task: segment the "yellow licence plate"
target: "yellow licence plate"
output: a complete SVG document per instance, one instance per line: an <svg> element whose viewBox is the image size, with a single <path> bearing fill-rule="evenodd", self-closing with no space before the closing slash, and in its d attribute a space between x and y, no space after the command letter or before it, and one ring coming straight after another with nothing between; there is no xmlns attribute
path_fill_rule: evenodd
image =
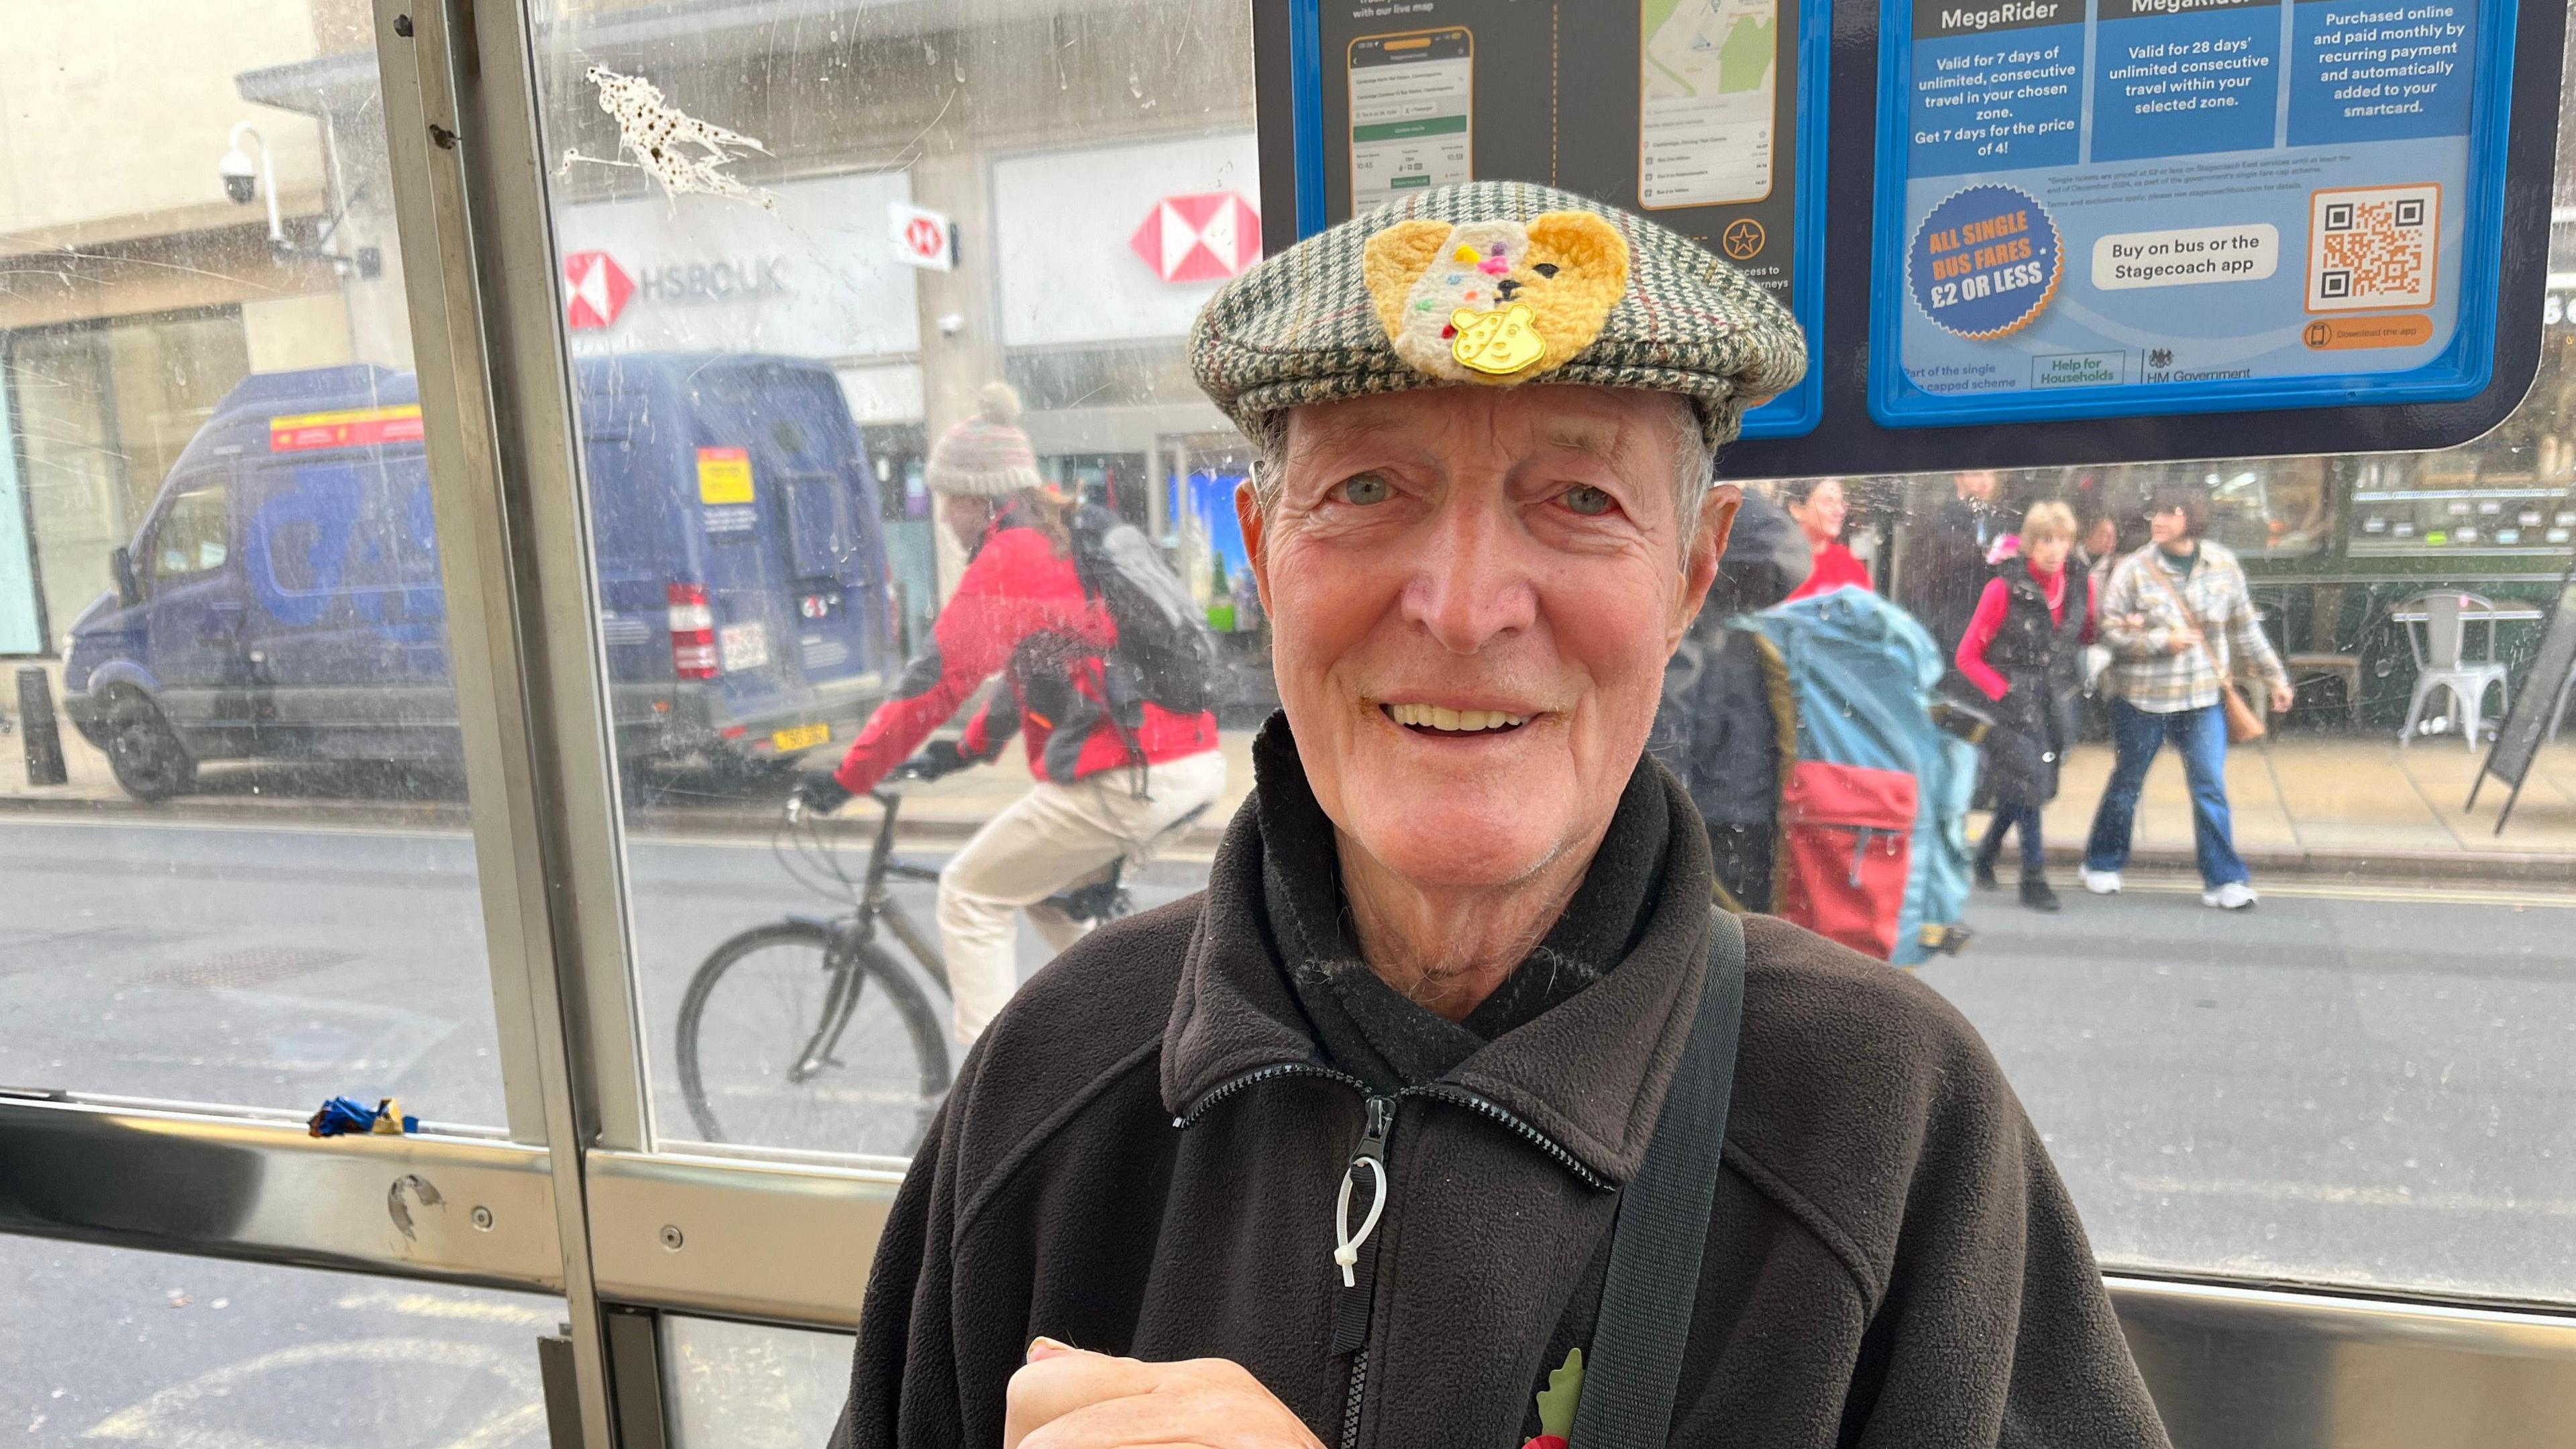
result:
<svg viewBox="0 0 2576 1449"><path fill-rule="evenodd" d="M782 752L802 750L828 742L831 737L831 728L826 721L776 731L771 738L775 748Z"/></svg>

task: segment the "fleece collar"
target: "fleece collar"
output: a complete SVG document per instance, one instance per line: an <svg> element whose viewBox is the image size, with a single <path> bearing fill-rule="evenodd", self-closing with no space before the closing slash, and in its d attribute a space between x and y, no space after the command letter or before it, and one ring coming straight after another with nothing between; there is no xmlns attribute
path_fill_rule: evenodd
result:
<svg viewBox="0 0 2576 1449"><path fill-rule="evenodd" d="M1424 1094L1477 1097L1534 1127L1600 1179L1621 1184L1636 1172L1687 1034L1705 966L1713 874L1704 833L1682 787L1659 764L1647 764L1663 801L1665 848L1661 887L1633 944L1598 981L1477 1048ZM1265 916L1264 862L1269 842L1258 801L1246 801L1218 849L1166 1032L1160 1072L1164 1105L1178 1118L1208 1094L1251 1073L1280 1066L1327 1068L1325 1054L1283 968ZM1301 771L1288 780L1277 759L1257 760L1263 790L1307 792Z"/></svg>
<svg viewBox="0 0 2576 1449"><path fill-rule="evenodd" d="M1620 797L1612 825L1562 913L1520 965L1461 1022L1450 1022L1404 996L1380 978L1359 954L1340 884L1335 829L1312 795L1284 717L1275 716L1252 745L1264 845L1265 919L1274 953L1286 964L1294 992L1328 1058L1385 1091L1438 1080L1495 1037L1527 1023L1598 980L1634 945L1647 926L1648 907L1659 897L1670 824L1664 793L1652 767L1641 759Z"/></svg>

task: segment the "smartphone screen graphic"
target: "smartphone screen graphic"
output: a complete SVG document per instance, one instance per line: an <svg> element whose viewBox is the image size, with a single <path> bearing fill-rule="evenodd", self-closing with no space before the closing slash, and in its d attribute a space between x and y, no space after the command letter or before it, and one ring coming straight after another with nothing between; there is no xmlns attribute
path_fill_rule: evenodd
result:
<svg viewBox="0 0 2576 1449"><path fill-rule="evenodd" d="M1354 216L1417 190L1468 181L1472 174L1473 37L1464 26L1353 39L1348 50L1352 209Z"/></svg>

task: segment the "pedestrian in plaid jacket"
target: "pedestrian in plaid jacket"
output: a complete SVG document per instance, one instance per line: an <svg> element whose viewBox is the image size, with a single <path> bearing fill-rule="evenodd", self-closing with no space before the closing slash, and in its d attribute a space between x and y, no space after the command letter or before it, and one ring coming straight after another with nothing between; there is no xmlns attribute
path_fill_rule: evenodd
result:
<svg viewBox="0 0 2576 1449"><path fill-rule="evenodd" d="M2196 862L2204 884L2203 903L2223 909L2244 909L2257 900L2246 867L2235 849L2224 779L2227 732L2220 692L2240 656L2266 681L2274 710L2288 709L2292 694L2284 666L2259 627L2242 567L2232 551L2203 537L2209 519L2207 494L2198 488L2159 489L2151 504L2152 543L2116 563L2100 604L2101 636L2115 657L2108 678L2116 762L2092 824L2082 875L2086 889L2096 894L2116 894L2130 849L2136 806L2147 771L2161 745L2170 740L2182 758L2193 803Z"/></svg>

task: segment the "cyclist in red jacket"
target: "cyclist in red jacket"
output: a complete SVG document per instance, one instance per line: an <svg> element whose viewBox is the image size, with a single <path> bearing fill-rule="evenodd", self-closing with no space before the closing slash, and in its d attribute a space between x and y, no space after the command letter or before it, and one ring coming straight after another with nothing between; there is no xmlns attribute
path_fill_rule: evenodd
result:
<svg viewBox="0 0 2576 1449"><path fill-rule="evenodd" d="M987 678L1006 677L956 741L934 741L923 753L921 767L932 776L997 758L1014 733L1024 734L1035 787L977 832L942 871L937 908L960 1042L972 1043L1017 987L1014 913L1021 911L1059 951L1080 936L1085 925L1042 903L1050 896L1103 875L1117 860L1144 858L1168 831L1222 794L1226 770L1212 711L1170 711L1153 701L1113 698L1108 660L1119 631L1108 603L1085 589L1073 556L1068 507L1048 487L1016 422L1019 402L1006 384L987 386L979 415L951 428L935 446L925 476L943 522L970 553L970 563L934 625L931 643L911 661L893 696L869 720L836 771L808 775L798 788L810 805L827 811L870 789L910 756Z"/></svg>

